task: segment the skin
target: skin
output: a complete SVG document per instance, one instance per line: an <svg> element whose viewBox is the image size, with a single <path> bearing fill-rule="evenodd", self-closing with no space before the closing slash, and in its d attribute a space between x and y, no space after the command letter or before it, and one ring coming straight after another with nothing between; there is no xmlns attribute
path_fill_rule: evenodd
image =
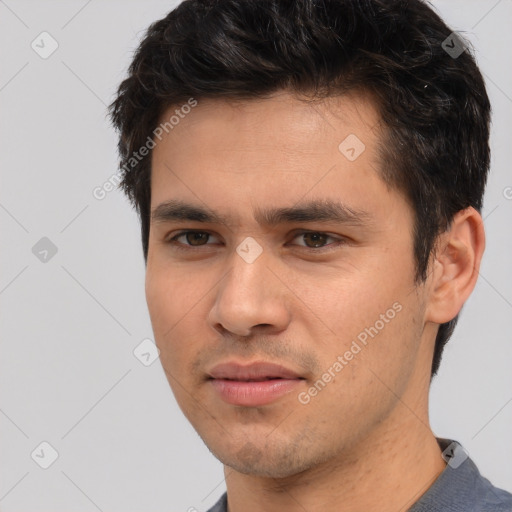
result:
<svg viewBox="0 0 512 512"><path fill-rule="evenodd" d="M224 464L229 512L325 511L407 510L426 490L446 466L428 420L428 394L434 342L439 324L454 318L474 287L485 243L481 217L472 207L457 214L449 230L440 236L426 282L416 285L412 235L413 210L401 192L388 188L379 175L379 116L370 99L352 94L308 104L284 90L267 99L245 101L203 100L152 150L152 210L165 201L176 198L232 217L229 225L184 221L151 221L146 279L146 298L161 361L178 404L212 453ZM235 406L222 401L206 375L213 366L224 361L277 363L296 371L305 379L290 393L262 407ZM314 199L331 199L367 213L365 223L299 222L270 227L256 223L252 208L283 207ZM351 346L352 341L398 301L402 308L307 405L299 402L297 393L307 391ZM255 239L264 251L253 263L246 262L235 250L247 236ZM363 142L366 150L350 162L337 147L351 133ZM188 228L210 234L197 242L184 236L170 244L169 239ZM316 240L299 233L304 230L330 235ZM173 107L161 117L167 119Z"/></svg>

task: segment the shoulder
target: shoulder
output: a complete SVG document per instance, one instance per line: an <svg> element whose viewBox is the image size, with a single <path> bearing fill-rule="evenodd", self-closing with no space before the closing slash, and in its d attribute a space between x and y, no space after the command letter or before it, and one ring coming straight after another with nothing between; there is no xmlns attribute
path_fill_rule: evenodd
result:
<svg viewBox="0 0 512 512"><path fill-rule="evenodd" d="M227 493L225 492L219 499L212 508L211 508L206 512L227 512Z"/></svg>
<svg viewBox="0 0 512 512"><path fill-rule="evenodd" d="M512 512L512 494L502 489L495 487L485 478L481 477L488 485L484 487L478 510L480 512Z"/></svg>
<svg viewBox="0 0 512 512"><path fill-rule="evenodd" d="M446 467L433 484L414 506L408 510L411 512L512 512L512 494L495 486L486 478L480 472L463 447L456 441L438 438L438 442L443 452L443 457L447 463Z"/></svg>

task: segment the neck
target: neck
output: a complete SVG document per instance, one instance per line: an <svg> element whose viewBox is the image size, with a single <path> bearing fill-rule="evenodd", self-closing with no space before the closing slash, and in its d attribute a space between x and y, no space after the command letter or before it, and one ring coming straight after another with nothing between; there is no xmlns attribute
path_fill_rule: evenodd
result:
<svg viewBox="0 0 512 512"><path fill-rule="evenodd" d="M396 512L408 510L433 483L445 467L438 444L428 424L427 403L418 408L408 404L414 404L404 396L387 419L368 436L323 464L287 478L266 478L243 474L225 466L225 474L228 496L228 512L271 512L285 510L292 512L335 512L361 512L369 510L378 510L382 512Z"/></svg>

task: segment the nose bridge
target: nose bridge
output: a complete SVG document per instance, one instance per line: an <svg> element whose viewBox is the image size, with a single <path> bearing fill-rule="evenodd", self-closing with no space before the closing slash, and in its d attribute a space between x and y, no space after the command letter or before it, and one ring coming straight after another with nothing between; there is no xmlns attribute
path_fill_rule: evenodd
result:
<svg viewBox="0 0 512 512"><path fill-rule="evenodd" d="M251 293L256 296L264 292L263 288L263 284L268 273L269 255L268 249L264 250L263 243L249 236L240 242L230 256L228 262L231 269L224 283L224 288L227 293L234 293L235 297L244 296L244 292Z"/></svg>
<svg viewBox="0 0 512 512"><path fill-rule="evenodd" d="M269 263L267 254L263 252L262 248L258 249L251 240L246 240L239 245L232 255L229 261L230 269L219 285L210 317L211 323L241 335L249 335L252 327L262 324L282 328L288 317L284 299L282 286L273 274L267 267Z"/></svg>
<svg viewBox="0 0 512 512"><path fill-rule="evenodd" d="M270 298L267 296L271 292L268 280L267 258L261 255L254 259L246 259L238 253L240 246L230 259L231 270L223 282L218 299L224 302L228 302L231 307L238 308L241 312L245 309L260 309L265 300Z"/></svg>

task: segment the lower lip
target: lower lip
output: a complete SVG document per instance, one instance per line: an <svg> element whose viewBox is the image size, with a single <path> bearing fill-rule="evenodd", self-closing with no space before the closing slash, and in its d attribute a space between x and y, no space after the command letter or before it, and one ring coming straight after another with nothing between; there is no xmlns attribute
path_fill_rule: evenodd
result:
<svg viewBox="0 0 512 512"><path fill-rule="evenodd" d="M214 388L225 402L233 405L248 406L255 406L266 405L287 394L294 390L298 384L302 382L302 379L275 379L263 381L256 381L250 382L219 379L210 380Z"/></svg>

